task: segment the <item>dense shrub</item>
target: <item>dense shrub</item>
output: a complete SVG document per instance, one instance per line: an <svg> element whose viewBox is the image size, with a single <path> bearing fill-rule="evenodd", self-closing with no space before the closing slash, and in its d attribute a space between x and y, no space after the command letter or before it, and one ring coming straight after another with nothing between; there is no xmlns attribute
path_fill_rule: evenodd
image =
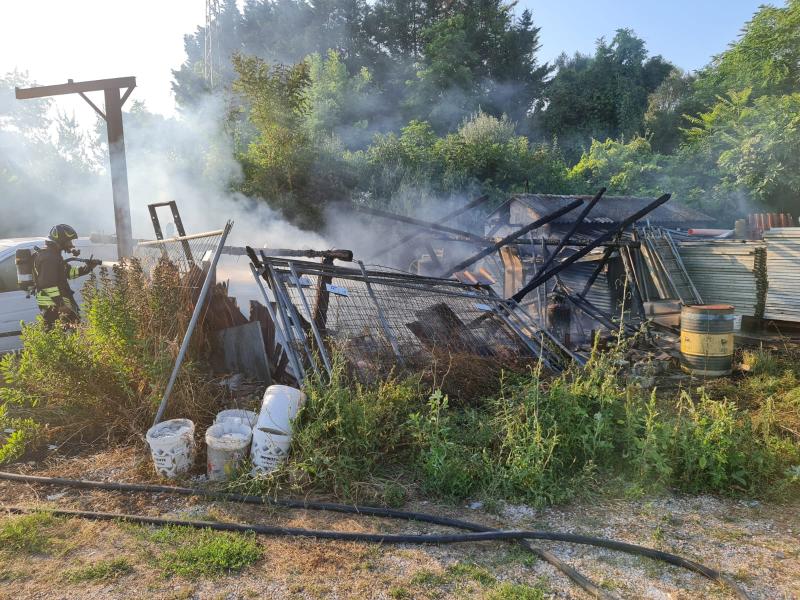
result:
<svg viewBox="0 0 800 600"><path fill-rule="evenodd" d="M193 304L189 290L172 264L164 262L155 267L152 277L146 277L137 261L114 267L113 275L103 270L98 279L92 278L84 288L84 321L74 329L56 327L48 331L40 319L22 329L23 350L17 355L8 354L0 362L0 374L4 383L0 390L0 413L3 428L15 430L0 448L0 458L6 460L19 456L24 449L24 442L44 426L50 441L93 441L98 439L125 440L139 436L149 425L173 365L179 344L190 317ZM169 414L192 414L194 419L201 420L211 415L215 394L209 391L195 362L205 342L200 331L194 338L190 353L183 367L170 403Z"/></svg>
<svg viewBox="0 0 800 600"><path fill-rule="evenodd" d="M537 371L504 379L497 393L476 406L454 406L437 390L425 402L420 385L388 381L372 387L351 386L339 375L331 387L312 386L293 445L294 458L283 471L297 485L330 491L344 498L381 501L387 481L420 486L425 493L452 501L473 497L500 498L539 505L562 502L598 486L597 482L614 480L636 493L668 487L691 492L756 495L784 489L794 481L800 464L800 444L768 422L765 405L748 410L708 389L682 392L676 400L657 399L656 394L624 383L616 368L617 354L597 354L585 369L575 369L552 380Z"/></svg>

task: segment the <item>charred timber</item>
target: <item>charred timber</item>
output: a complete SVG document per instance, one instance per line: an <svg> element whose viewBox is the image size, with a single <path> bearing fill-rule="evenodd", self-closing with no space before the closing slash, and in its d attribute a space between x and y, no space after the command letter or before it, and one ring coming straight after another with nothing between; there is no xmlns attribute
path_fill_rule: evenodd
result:
<svg viewBox="0 0 800 600"><path fill-rule="evenodd" d="M445 215L434 223L437 225L442 225L448 221L455 218L484 203L489 199L489 195L483 195L460 208ZM405 236L393 244L377 253L374 258L377 258L398 247L407 243L422 233L421 231L416 231Z"/></svg>
<svg viewBox="0 0 800 600"><path fill-rule="evenodd" d="M588 214L594 207L606 191L606 187L602 187L582 211L569 230L560 241L556 248L547 258L541 266L536 270L535 275L544 272L552 263L560 252L576 232L579 227L584 221Z"/></svg>
<svg viewBox="0 0 800 600"><path fill-rule="evenodd" d="M664 194L643 208L627 218L611 231L607 232L600 236L594 241L563 261L558 265L541 274L536 276L524 287L511 297L519 303L529 292L559 273L572 264L587 254L602 243L611 239L618 235L632 224L641 219L658 207L666 202L670 199L671 194Z"/></svg>
<svg viewBox="0 0 800 600"><path fill-rule="evenodd" d="M558 218L582 205L582 200L576 200L568 205L533 222L505 237L499 241L454 266L442 274L443 278L455 272L465 269L479 260L497 251L501 248L513 242L523 235L548 223Z"/></svg>
<svg viewBox="0 0 800 600"><path fill-rule="evenodd" d="M461 230L430 222L392 213L374 208L363 206L354 206L354 211L380 217L385 219L404 223L431 230L463 237L470 240L485 244L492 242L483 237Z"/></svg>

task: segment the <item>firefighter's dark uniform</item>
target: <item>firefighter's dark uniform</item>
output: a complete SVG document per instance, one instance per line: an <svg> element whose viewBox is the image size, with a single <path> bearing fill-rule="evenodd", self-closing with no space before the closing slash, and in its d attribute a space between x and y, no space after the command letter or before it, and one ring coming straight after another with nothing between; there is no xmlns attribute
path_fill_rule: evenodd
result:
<svg viewBox="0 0 800 600"><path fill-rule="evenodd" d="M79 310L74 298L74 294L67 281L88 274L92 269L92 264L86 264L79 267L72 266L62 258L61 249L53 242L48 240L44 248L37 251L33 258L33 271L37 289L36 298L39 308L48 327L52 327L59 318L66 323L77 323L79 319Z"/></svg>

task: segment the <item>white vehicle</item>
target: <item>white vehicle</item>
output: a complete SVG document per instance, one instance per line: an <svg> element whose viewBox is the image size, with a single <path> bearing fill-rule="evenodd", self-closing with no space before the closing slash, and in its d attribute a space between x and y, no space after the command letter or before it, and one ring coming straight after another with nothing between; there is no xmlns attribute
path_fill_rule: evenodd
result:
<svg viewBox="0 0 800 600"><path fill-rule="evenodd" d="M27 297L26 292L18 289L15 256L17 250L44 246L46 238L22 238L0 239L0 353L16 350L22 346L19 337L21 322L28 323L34 321L39 312L34 296ZM91 257L106 262L113 262L117 260L117 248L115 240L107 236L93 236L89 238L79 238L74 241L74 246L81 250L81 258L87 259ZM86 276L70 281L70 286L75 292L75 301L81 304L80 291ZM69 254L63 256L69 259Z"/></svg>

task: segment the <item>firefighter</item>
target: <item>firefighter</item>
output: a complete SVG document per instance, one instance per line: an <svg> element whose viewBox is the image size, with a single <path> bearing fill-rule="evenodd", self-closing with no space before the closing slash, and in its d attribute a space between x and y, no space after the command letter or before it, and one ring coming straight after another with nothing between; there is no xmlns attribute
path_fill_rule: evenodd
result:
<svg viewBox="0 0 800 600"><path fill-rule="evenodd" d="M48 329L53 327L59 318L65 325L73 325L79 322L79 309L74 299L74 294L68 283L68 279L74 279L88 274L102 262L97 260L87 260L81 267L73 266L61 257L63 252L71 252L75 257L80 252L73 247L73 241L78 237L76 232L70 225L60 224L52 228L44 248L37 248L33 258L33 273L36 290L36 300Z"/></svg>

